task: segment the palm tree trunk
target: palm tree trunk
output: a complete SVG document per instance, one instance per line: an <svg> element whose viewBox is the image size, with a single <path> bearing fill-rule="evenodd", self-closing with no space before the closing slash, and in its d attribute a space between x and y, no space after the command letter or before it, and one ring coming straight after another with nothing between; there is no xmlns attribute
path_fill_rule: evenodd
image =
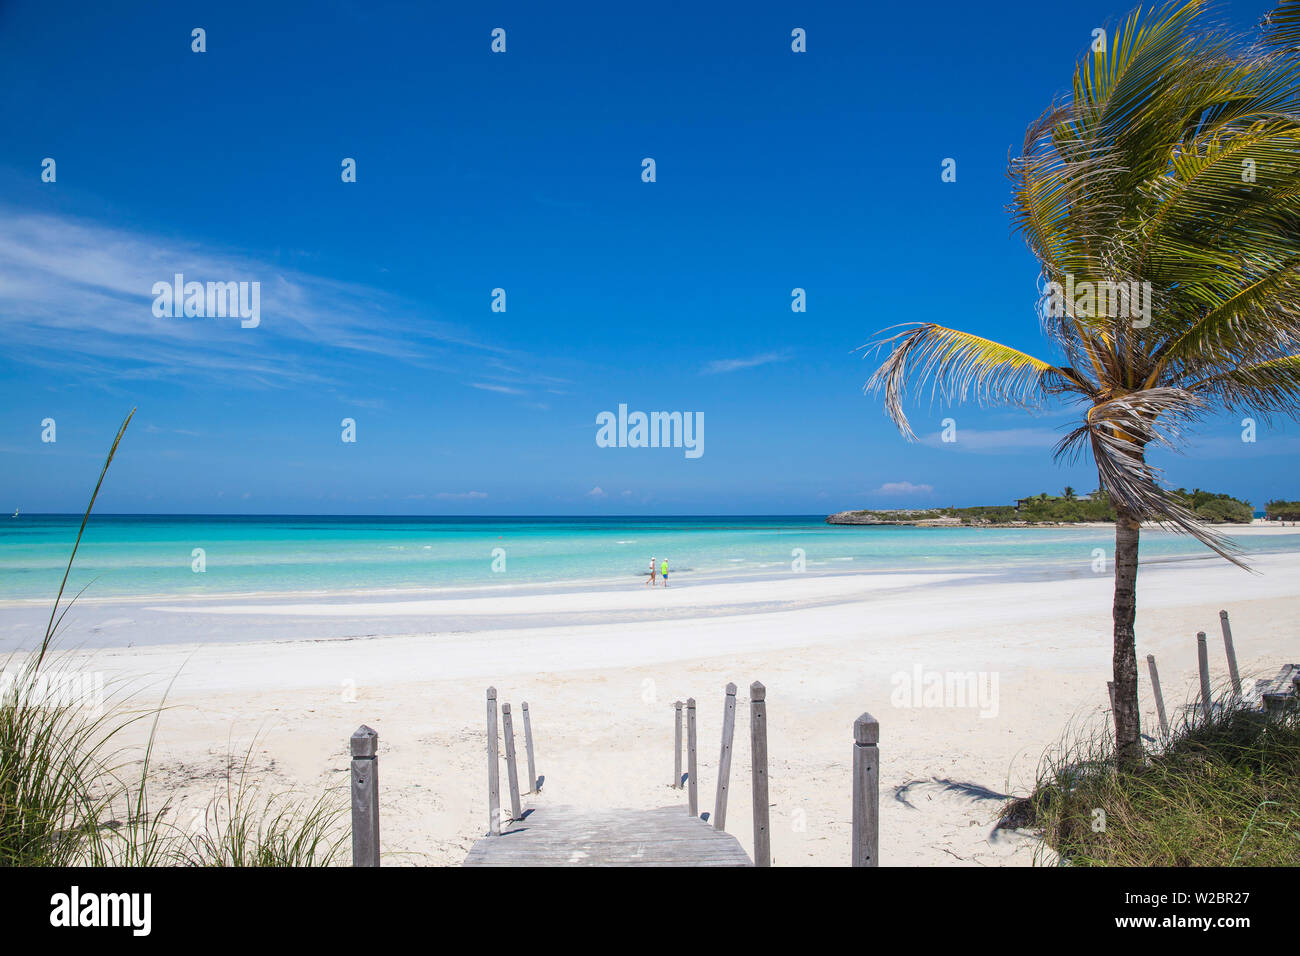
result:
<svg viewBox="0 0 1300 956"><path fill-rule="evenodd" d="M1137 667L1134 625L1136 609L1136 584L1138 565L1140 521L1125 509L1117 508L1115 555L1115 576L1113 614L1113 665L1114 699L1113 711L1117 763L1122 769L1141 766L1143 755L1140 739L1140 721L1137 688Z"/></svg>

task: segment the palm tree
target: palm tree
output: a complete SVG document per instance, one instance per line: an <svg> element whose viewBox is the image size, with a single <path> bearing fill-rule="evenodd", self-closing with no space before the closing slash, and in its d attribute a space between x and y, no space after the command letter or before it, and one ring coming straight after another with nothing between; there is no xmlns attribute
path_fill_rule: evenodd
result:
<svg viewBox="0 0 1300 956"><path fill-rule="evenodd" d="M1128 767L1141 762L1134 625L1140 527L1145 520L1193 535L1222 556L1242 565L1241 554L1166 490L1148 458L1149 447L1176 448L1186 426L1216 411L1295 415L1300 404L1300 61L1300 0L1285 0L1249 38L1204 25L1205 0L1189 0L1154 11L1132 13L1107 48L1086 54L1076 67L1071 96L1048 109L1027 131L1022 155L1011 163L1014 221L1041 265L1040 310L1044 335L1064 359L1054 363L974 334L926 322L888 330L870 346L886 353L866 390L883 392L885 409L907 438L915 439L901 404L908 387L928 383L948 405L967 400L1032 407L1056 399L1077 407L1081 418L1056 447L1057 458L1090 455L1116 513L1113 620L1114 725L1117 762Z"/></svg>
<svg viewBox="0 0 1300 956"><path fill-rule="evenodd" d="M1067 501L1071 501L1075 500L1076 496L1075 490L1070 486L1066 485L1063 491L1063 499Z"/></svg>

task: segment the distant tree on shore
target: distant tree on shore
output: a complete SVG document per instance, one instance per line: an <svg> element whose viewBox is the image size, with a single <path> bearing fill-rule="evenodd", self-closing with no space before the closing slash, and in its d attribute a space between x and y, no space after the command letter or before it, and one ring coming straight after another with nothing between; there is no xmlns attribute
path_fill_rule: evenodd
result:
<svg viewBox="0 0 1300 956"><path fill-rule="evenodd" d="M1265 515L1268 520L1293 521L1300 521L1300 501L1292 501L1274 500L1267 503L1265 507Z"/></svg>
<svg viewBox="0 0 1300 956"><path fill-rule="evenodd" d="M1214 412L1296 415L1300 398L1300 75L1300 0L1283 0L1254 35L1237 37L1206 21L1204 0L1192 1L1132 14L1103 49L1087 53L1077 65L1070 98L1052 105L1027 131L1022 155L1011 163L1014 220L1041 265L1043 330L1065 361L1052 362L979 336L928 322L885 333L870 345L887 356L868 382L905 436L915 438L901 405L908 388L929 383L948 405L964 401L1029 406L1060 399L1078 408L1080 420L1056 447L1057 457L1090 456L1116 514L1113 619L1114 726L1117 761L1123 768L1142 765L1134 624L1141 522L1156 521L1189 534L1238 565L1241 552L1165 486L1147 457L1150 447L1178 448L1184 427Z"/></svg>
<svg viewBox="0 0 1300 956"><path fill-rule="evenodd" d="M1212 523L1250 523L1254 517L1254 512L1250 503L1225 494L1209 492L1198 488L1189 492L1180 487L1172 494L1204 521Z"/></svg>

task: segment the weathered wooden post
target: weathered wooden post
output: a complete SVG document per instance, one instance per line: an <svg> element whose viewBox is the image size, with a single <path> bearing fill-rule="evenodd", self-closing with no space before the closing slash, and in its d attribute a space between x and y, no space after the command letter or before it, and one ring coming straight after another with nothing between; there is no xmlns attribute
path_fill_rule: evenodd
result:
<svg viewBox="0 0 1300 956"><path fill-rule="evenodd" d="M734 731L737 686L730 682L725 687L724 712L720 753L713 825L716 830L725 830L725 824Z"/></svg>
<svg viewBox="0 0 1300 956"><path fill-rule="evenodd" d="M1231 682L1234 695L1240 697L1241 693L1241 684L1237 664L1228 614L1227 610L1220 610L1221 625Z"/></svg>
<svg viewBox="0 0 1300 956"><path fill-rule="evenodd" d="M1202 702L1203 716L1208 720L1211 715L1211 694L1208 665L1207 640L1205 632L1197 632L1198 652L1198 661Z"/></svg>
<svg viewBox="0 0 1300 956"><path fill-rule="evenodd" d="M363 725L350 737L351 775L352 849L354 867L376 867L380 865L380 850L377 767L378 734L370 727Z"/></svg>
<svg viewBox="0 0 1300 956"><path fill-rule="evenodd" d="M501 708L505 743L505 752L511 803L512 820L516 821L522 819L522 810L520 797L514 736L512 723L511 708L510 703L503 703Z"/></svg>
<svg viewBox="0 0 1300 956"><path fill-rule="evenodd" d="M697 738L696 715L696 703L693 697L686 700L687 721L687 758L688 762L687 773L688 813L694 817L698 817L697 770L697 755L696 750Z"/></svg>
<svg viewBox="0 0 1300 956"><path fill-rule="evenodd" d="M537 779L535 767L534 750L531 728L529 706L527 702L521 704L523 717L528 773L528 793L536 793Z"/></svg>
<svg viewBox="0 0 1300 956"><path fill-rule="evenodd" d="M1115 689L1113 681L1108 681L1107 683L1110 706L1112 713L1115 709Z"/></svg>
<svg viewBox="0 0 1300 956"><path fill-rule="evenodd" d="M683 702L679 700L674 702L675 714L674 759L674 769L672 787L676 789L681 789L683 784L682 779L683 713Z"/></svg>
<svg viewBox="0 0 1300 956"><path fill-rule="evenodd" d="M495 687L488 687L487 692L487 743L489 806L489 835L499 835L501 831L498 742L497 721L497 692Z"/></svg>
<svg viewBox="0 0 1300 956"><path fill-rule="evenodd" d="M1260 694L1265 710L1279 713L1295 705L1297 694L1300 689L1300 668L1293 664L1287 664L1282 666L1277 676L1271 680L1260 681Z"/></svg>
<svg viewBox="0 0 1300 956"><path fill-rule="evenodd" d="M767 867L771 865L769 803L767 763L767 740L764 684L756 681L750 685L751 713L750 717L751 735L753 813L754 825L754 862L756 867Z"/></svg>
<svg viewBox="0 0 1300 956"><path fill-rule="evenodd" d="M1169 731L1166 714L1155 658L1153 654L1148 654L1147 659L1157 710L1162 736L1168 737Z"/></svg>
<svg viewBox="0 0 1300 956"><path fill-rule="evenodd" d="M852 866L878 866L879 816L879 724L875 718L864 712L854 723L852 846Z"/></svg>

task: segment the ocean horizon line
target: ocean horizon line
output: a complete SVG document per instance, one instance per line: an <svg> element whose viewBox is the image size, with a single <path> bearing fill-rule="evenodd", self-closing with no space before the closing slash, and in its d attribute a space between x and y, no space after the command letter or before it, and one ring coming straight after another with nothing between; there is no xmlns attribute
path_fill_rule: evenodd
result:
<svg viewBox="0 0 1300 956"><path fill-rule="evenodd" d="M650 519L654 520L751 518L768 519L824 519L834 512L769 512L703 513L625 514L590 514L558 513L530 514L465 514L445 513L427 514L421 513L399 514L335 512L331 513L296 512L108 512L94 511L91 516L92 521L97 518L293 518L413 519L417 520L440 519L495 521L524 520L627 520ZM19 512L18 517L82 518L85 512L31 512Z"/></svg>

